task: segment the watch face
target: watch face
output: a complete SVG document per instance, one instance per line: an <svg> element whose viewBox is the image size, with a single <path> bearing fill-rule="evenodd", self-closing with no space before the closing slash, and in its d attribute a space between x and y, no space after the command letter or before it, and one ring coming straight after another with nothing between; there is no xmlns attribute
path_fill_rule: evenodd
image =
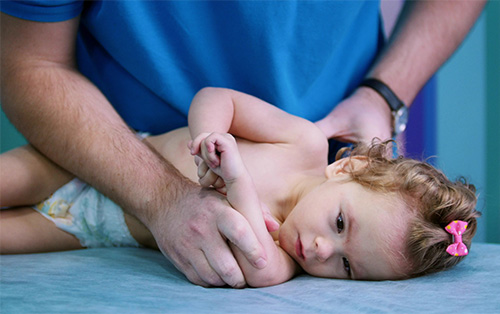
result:
<svg viewBox="0 0 500 314"><path fill-rule="evenodd" d="M395 135L397 135L403 132L406 128L408 120L408 109L405 105L395 112L394 121L394 131Z"/></svg>

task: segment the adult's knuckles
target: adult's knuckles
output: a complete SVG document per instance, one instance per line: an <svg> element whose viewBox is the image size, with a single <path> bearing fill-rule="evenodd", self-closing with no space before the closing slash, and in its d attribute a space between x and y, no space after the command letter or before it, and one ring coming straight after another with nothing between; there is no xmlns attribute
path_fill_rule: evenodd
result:
<svg viewBox="0 0 500 314"><path fill-rule="evenodd" d="M194 221L190 221L187 223L187 227L190 234L190 236L205 236L206 234L206 228L204 224L203 223L196 220Z"/></svg>
<svg viewBox="0 0 500 314"><path fill-rule="evenodd" d="M219 270L218 272L220 276L224 279L234 278L234 276L238 274L239 270L239 266L235 263L232 263L228 261L225 261L221 259L219 262Z"/></svg>
<svg viewBox="0 0 500 314"><path fill-rule="evenodd" d="M241 224L236 224L233 228L229 229L232 231L230 231L233 239L234 239L236 245L241 244L248 236L248 232L249 234L250 230ZM245 248L241 248L239 249L243 249Z"/></svg>

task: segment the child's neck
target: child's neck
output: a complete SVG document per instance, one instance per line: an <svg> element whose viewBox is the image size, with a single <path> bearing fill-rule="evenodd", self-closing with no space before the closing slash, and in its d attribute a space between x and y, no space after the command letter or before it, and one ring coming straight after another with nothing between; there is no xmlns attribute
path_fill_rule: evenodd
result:
<svg viewBox="0 0 500 314"><path fill-rule="evenodd" d="M284 201L280 202L279 206L272 211L273 216L281 223L285 221L287 216L291 213L299 201L313 189L327 180L324 176L302 176L295 181L291 188L287 198Z"/></svg>

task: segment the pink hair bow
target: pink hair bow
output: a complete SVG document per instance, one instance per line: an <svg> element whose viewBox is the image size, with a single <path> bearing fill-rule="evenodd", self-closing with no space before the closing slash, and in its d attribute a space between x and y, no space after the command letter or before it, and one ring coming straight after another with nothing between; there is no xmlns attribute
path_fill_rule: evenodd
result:
<svg viewBox="0 0 500 314"><path fill-rule="evenodd" d="M446 226L445 229L448 233L452 234L454 238L454 243L447 247L446 252L454 256L464 256L468 254L468 250L466 246L462 241L462 235L465 231L468 225L466 221L456 220Z"/></svg>

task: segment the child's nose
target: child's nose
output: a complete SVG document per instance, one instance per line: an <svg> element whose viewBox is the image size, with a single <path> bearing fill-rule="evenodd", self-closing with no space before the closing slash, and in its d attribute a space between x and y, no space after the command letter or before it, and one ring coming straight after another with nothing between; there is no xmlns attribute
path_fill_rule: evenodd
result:
<svg viewBox="0 0 500 314"><path fill-rule="evenodd" d="M322 237L317 237L315 240L315 247L317 259L321 262L324 262L330 258L334 252L334 246L332 242Z"/></svg>

